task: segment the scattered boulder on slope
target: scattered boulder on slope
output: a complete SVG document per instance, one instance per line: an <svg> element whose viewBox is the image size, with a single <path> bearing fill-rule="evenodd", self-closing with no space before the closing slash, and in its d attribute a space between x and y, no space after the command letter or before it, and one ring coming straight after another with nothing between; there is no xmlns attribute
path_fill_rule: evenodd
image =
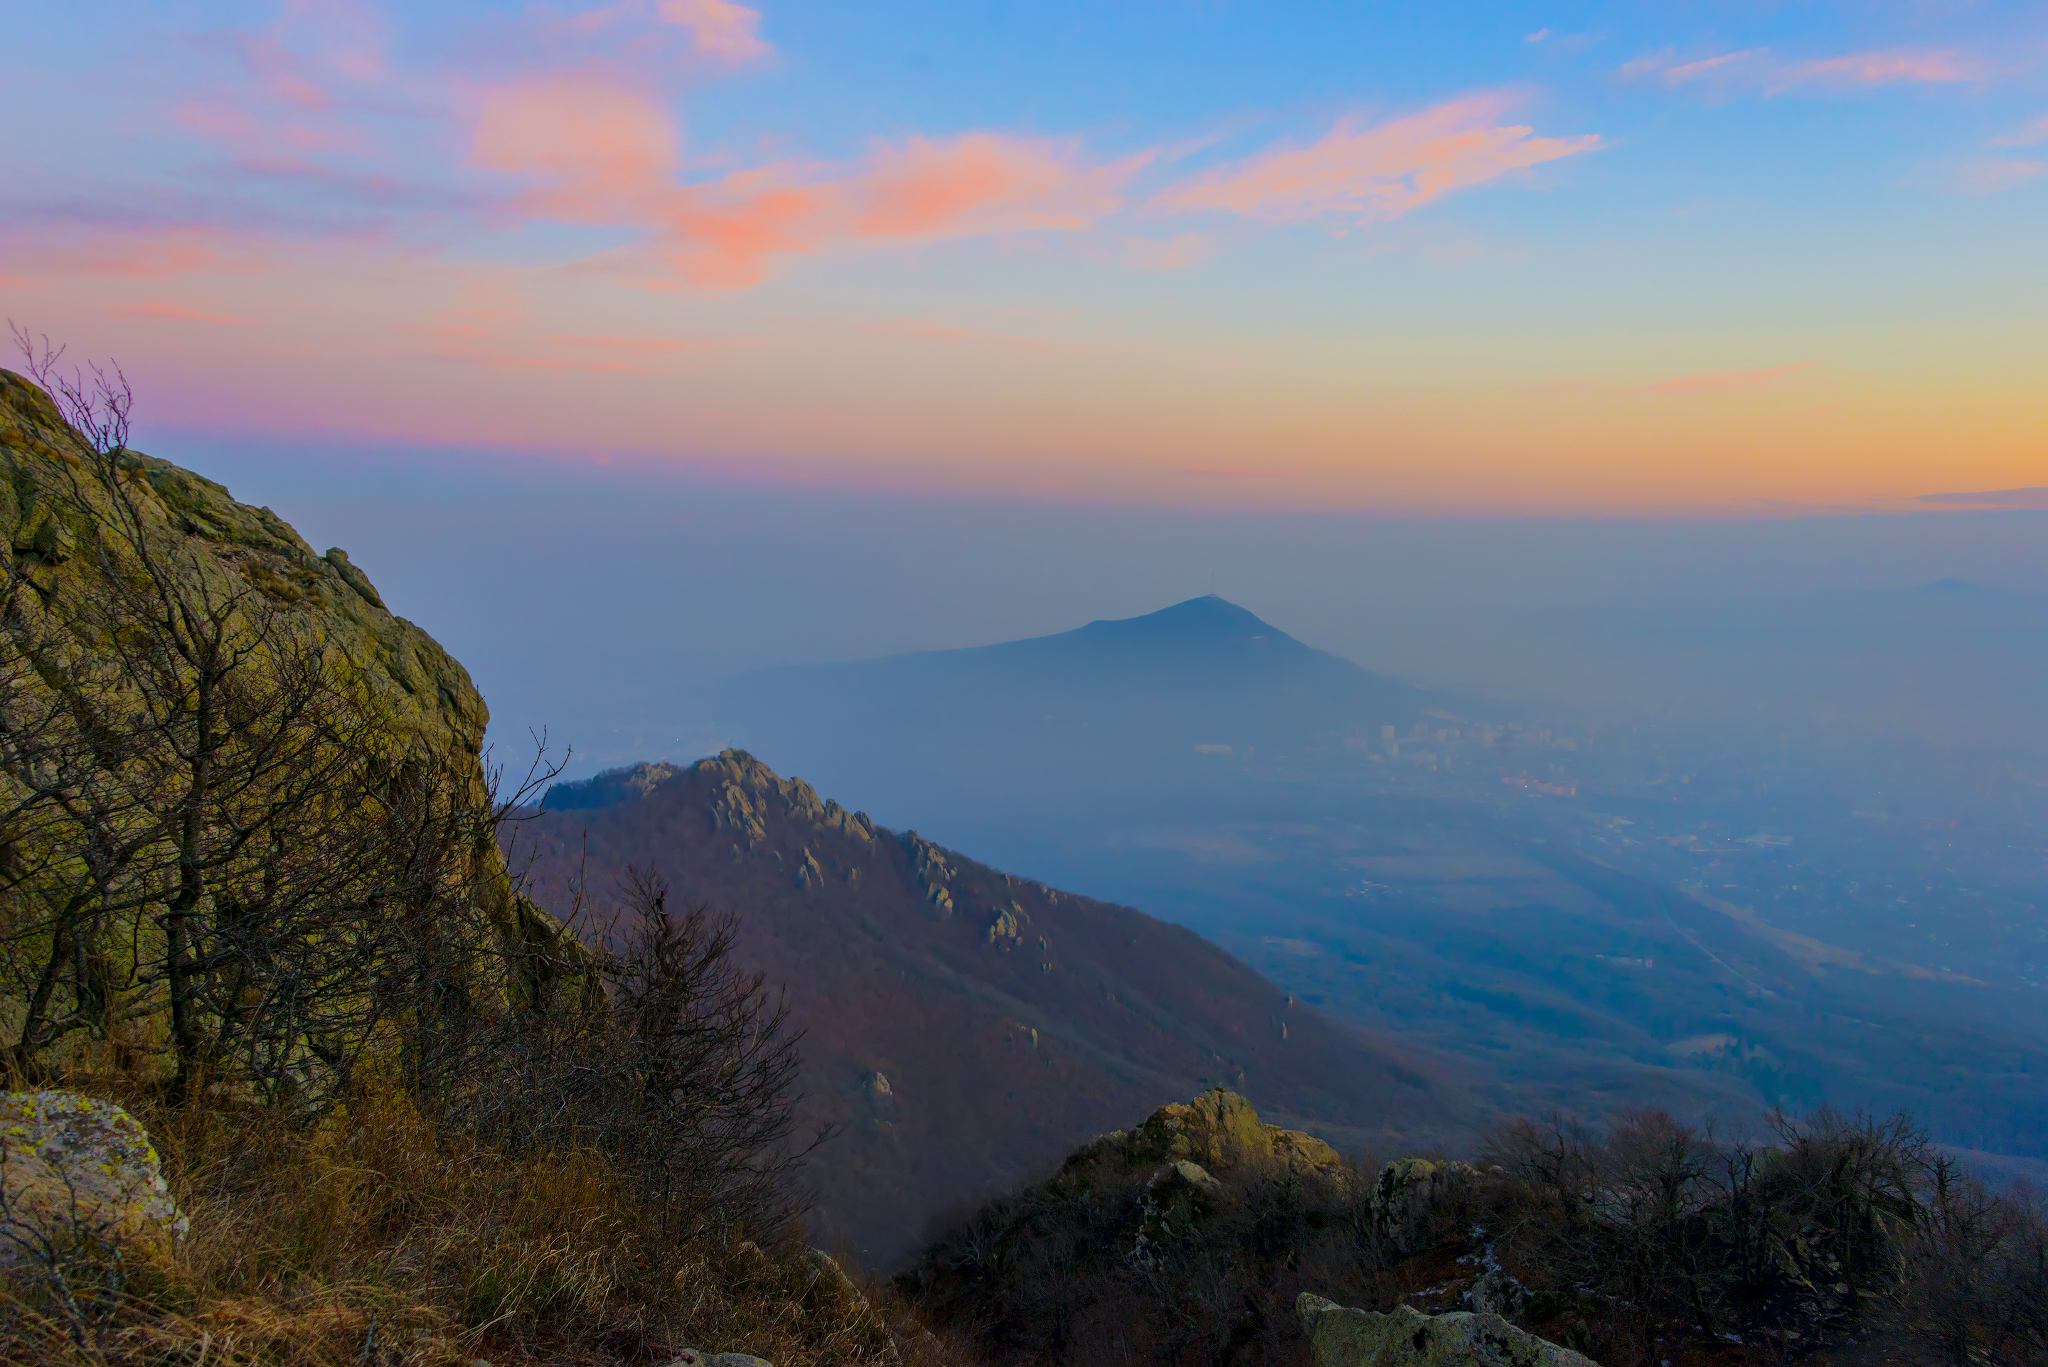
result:
<svg viewBox="0 0 2048 1367"><path fill-rule="evenodd" d="M1297 1298L1297 1309L1310 1342L1315 1367L1595 1367L1591 1359L1522 1330L1496 1315L1459 1312L1431 1316L1402 1305L1385 1314L1345 1307L1306 1291Z"/></svg>
<svg viewBox="0 0 2048 1367"><path fill-rule="evenodd" d="M120 1106L70 1091L10 1092L0 1102L0 1267L17 1267L80 1242L166 1246L183 1238L189 1227L161 1176L156 1154L143 1127Z"/></svg>

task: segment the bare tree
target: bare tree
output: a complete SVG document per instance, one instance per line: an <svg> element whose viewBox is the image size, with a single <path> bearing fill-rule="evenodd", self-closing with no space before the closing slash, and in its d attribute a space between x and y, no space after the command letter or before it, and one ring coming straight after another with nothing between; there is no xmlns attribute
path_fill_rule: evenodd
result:
<svg viewBox="0 0 2048 1367"><path fill-rule="evenodd" d="M76 464L55 461L31 491L43 525L62 528L9 562L0 622L0 980L19 1003L5 1050L16 1071L37 1072L76 1035L146 1049L146 1022L166 1021L174 1092L220 1077L280 1100L329 1093L378 1038L413 1035L458 995L477 1006L505 996L483 908L495 894L492 830L504 811L458 756L437 755L409 739L365 672L288 593L267 591L260 564L243 573L182 533L145 493L158 466L125 450L132 397L118 367L65 378L47 341L37 347L16 327L33 373L50 385L89 458Z"/></svg>
<svg viewBox="0 0 2048 1367"><path fill-rule="evenodd" d="M104 368L98 362L88 362L89 378L75 367L68 372L59 368L67 349L64 345L52 346L47 335L34 335L10 318L9 330L32 378L52 396L65 420L74 428L92 451L103 456L127 449L133 403L132 387L118 363L110 361Z"/></svg>
<svg viewBox="0 0 2048 1367"><path fill-rule="evenodd" d="M736 959L738 921L698 905L678 913L669 906L670 887L657 872L628 869L611 928L593 937L594 981L602 990L548 1012L505 1018L476 1070L461 1081L446 1105L458 1122L516 1148L594 1145L639 1175L651 1200L688 1226L711 1220L741 1228L772 1229L799 1212L806 1199L796 1180L804 1158L830 1134L798 1135L795 1117L800 1034L790 1027L788 1002Z"/></svg>

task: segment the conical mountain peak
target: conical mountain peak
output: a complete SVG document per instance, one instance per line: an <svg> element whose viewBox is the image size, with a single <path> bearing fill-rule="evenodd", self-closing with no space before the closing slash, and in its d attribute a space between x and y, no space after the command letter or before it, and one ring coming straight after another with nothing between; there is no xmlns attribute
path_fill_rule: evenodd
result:
<svg viewBox="0 0 2048 1367"><path fill-rule="evenodd" d="M1140 639L1173 640L1182 642L1260 640L1298 644L1294 639L1268 624L1252 612L1213 593L1134 618L1094 620L1081 630L1095 635Z"/></svg>

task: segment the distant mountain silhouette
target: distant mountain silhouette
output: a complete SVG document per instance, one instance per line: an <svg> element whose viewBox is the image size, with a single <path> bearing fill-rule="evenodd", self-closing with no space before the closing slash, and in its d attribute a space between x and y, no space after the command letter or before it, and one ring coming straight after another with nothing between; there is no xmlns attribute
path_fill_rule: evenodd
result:
<svg viewBox="0 0 2048 1367"><path fill-rule="evenodd" d="M1137 618L1097 621L1065 633L980 647L758 671L731 681L719 702L731 736L747 747L883 806L898 796L926 801L953 782L996 776L1029 803L1055 793L1065 805L1087 794L1203 785L1262 753L1293 752L1317 735L1332 738L1410 722L1433 695L1296 640L1243 608L1211 594Z"/></svg>
<svg viewBox="0 0 2048 1367"><path fill-rule="evenodd" d="M660 870L673 883L672 907L702 903L743 913L742 951L789 995L803 1040L806 1112L843 1130L817 1157L824 1217L876 1264L912 1250L930 1218L1030 1179L1085 1139L1208 1086L1229 1085L1290 1125L1309 1128L1344 1148L1406 1149L1469 1139L1483 1110L1460 1077L1426 1056L1329 1022L1199 935L1140 913L1003 874L909 833L893 834L736 750L689 766L643 765L552 790L547 814L520 825L518 840L532 856L530 889L543 905L566 912L572 878L593 890L601 924L607 895L627 865Z"/></svg>

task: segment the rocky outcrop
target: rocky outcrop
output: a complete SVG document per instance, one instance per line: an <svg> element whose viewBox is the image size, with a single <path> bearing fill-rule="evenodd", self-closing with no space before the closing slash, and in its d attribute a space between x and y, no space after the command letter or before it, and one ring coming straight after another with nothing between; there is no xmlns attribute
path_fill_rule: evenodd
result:
<svg viewBox="0 0 2048 1367"><path fill-rule="evenodd" d="M1006 905L998 907L990 923L985 930L985 938L989 944L1006 952L1012 950L1022 943L1029 914L1013 899Z"/></svg>
<svg viewBox="0 0 2048 1367"><path fill-rule="evenodd" d="M254 588L269 602L293 609L316 623L333 651L374 688L387 713L394 740L414 741L438 753L476 762L489 712L466 671L421 628L389 612L369 580L338 547L320 555L271 509L238 503L225 487L173 464L131 450L112 457L136 510L148 526L177 532L193 569L218 586ZM97 593L108 567L92 556L72 553L91 539L93 517L111 521L110 497L95 479L92 454L41 389L12 371L0 370L0 565L19 569L43 602Z"/></svg>
<svg viewBox="0 0 2048 1367"><path fill-rule="evenodd" d="M222 486L170 463L128 449L96 454L39 386L0 369L0 617L6 621L9 702L71 710L73 722L93 711L118 719L144 713L128 692L149 667L114 666L113 644L145 629L129 607L147 598L136 586L175 583L200 618L250 660L290 661L272 669L315 673L350 708L347 745L373 753L393 793L405 782L456 810L486 812L493 796L480 757L489 711L465 669L421 628L391 613L366 575L337 547L320 555L271 509L240 503ZM45 773L27 747L17 747L11 773L0 774L0 807L14 813L0 829L0 859L43 869L45 885L0 896L0 923L15 946L49 934L49 909L74 897L60 886L93 838L72 817L83 778ZM460 877L515 969L499 979L508 994L528 1001L548 994L582 962L557 921L517 892L499 850L486 839L464 854ZM126 999L111 966L134 959L139 928L123 943L82 943L49 973L57 997L40 1008L43 1018L75 1022L126 1015L126 1044L152 1056L163 1048L162 1010ZM18 1066L58 1069L89 1029L67 1027L16 1041ZM0 1019L19 1022L26 1000L0 993ZM157 924L155 911L133 924Z"/></svg>
<svg viewBox="0 0 2048 1367"><path fill-rule="evenodd" d="M1315 1367L1595 1367L1591 1359L1522 1330L1496 1315L1459 1312L1430 1316L1403 1305L1386 1314L1345 1307L1308 1292L1301 1293L1296 1308L1310 1343Z"/></svg>
<svg viewBox="0 0 2048 1367"><path fill-rule="evenodd" d="M80 1244L166 1247L183 1238L189 1227L160 1174L157 1156L143 1127L122 1108L72 1091L10 1092L0 1103L0 1268L33 1263Z"/></svg>
<svg viewBox="0 0 2048 1367"><path fill-rule="evenodd" d="M830 832L870 845L876 838L876 828L865 814L849 811L833 800L822 800L809 784L798 778L783 779L746 751L729 749L685 767L665 762L640 763L603 772L589 779L552 785L542 799L542 807L551 811L598 810L641 800L669 782L686 777L710 782L709 818L712 831L737 835L748 848L768 838L769 816L786 817L815 830ZM800 879L799 886L811 886L811 880Z"/></svg>
<svg viewBox="0 0 2048 1367"><path fill-rule="evenodd" d="M1069 1159L1068 1170L1106 1165L1126 1170L1187 1160L1209 1170L1285 1170L1334 1176L1342 1172L1341 1158L1330 1145L1303 1132L1265 1124L1245 1097L1218 1087L1202 1094L1189 1103L1161 1106L1133 1131L1112 1133L1096 1139Z"/></svg>

